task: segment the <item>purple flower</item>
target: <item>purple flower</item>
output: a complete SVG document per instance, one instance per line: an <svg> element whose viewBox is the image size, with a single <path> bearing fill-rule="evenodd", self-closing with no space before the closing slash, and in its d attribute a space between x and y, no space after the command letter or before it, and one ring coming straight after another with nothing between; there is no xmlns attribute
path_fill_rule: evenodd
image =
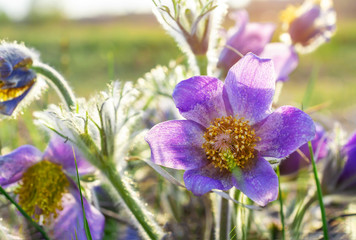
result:
<svg viewBox="0 0 356 240"><path fill-rule="evenodd" d="M338 153L334 157L330 158L325 167L323 175L322 183L324 194L328 194L330 195L334 194L356 196L356 132L351 137Z"/></svg>
<svg viewBox="0 0 356 240"><path fill-rule="evenodd" d="M229 47L225 47L222 51L219 58L218 66L227 72L241 57L235 52L231 48L235 49L244 55L251 52L262 57L272 59L275 69L277 81L285 81L288 79L288 75L298 66L298 56L293 47L283 43L269 43L275 30L275 25L268 23L248 23L248 13L245 11L239 11L234 13L237 23L235 33L228 39L226 45Z"/></svg>
<svg viewBox="0 0 356 240"><path fill-rule="evenodd" d="M328 41L335 31L336 27L336 14L331 0L323 0L319 1L311 0L306 0L300 7L290 6L282 12L281 17L284 23L287 34L281 35L282 39L288 37L290 42L298 47L301 51L308 52L312 51L326 41Z"/></svg>
<svg viewBox="0 0 356 240"><path fill-rule="evenodd" d="M218 66L227 71L241 58L238 54L229 48L235 49L244 55L250 52L259 55L263 50L266 44L269 43L275 30L275 25L270 23L248 23L249 17L247 11L242 10L240 11L234 12L233 17L236 21L236 24L234 30L231 30L235 33L227 40L226 45L230 47L225 47L222 51L219 58Z"/></svg>
<svg viewBox="0 0 356 240"><path fill-rule="evenodd" d="M281 175L295 174L302 168L310 165L311 161L310 158L310 154L309 150L308 143L306 143L299 148L299 152L296 151L289 155L286 159L282 161L279 167ZM328 139L324 130L322 126L316 123L316 133L314 139L311 141L314 154L318 154L314 156L316 163L327 156L329 149L328 143Z"/></svg>
<svg viewBox="0 0 356 240"><path fill-rule="evenodd" d="M80 197L78 189L72 178L76 178L76 171L73 152L71 145L64 143L62 139L58 138L53 138L44 153L41 152L36 148L30 145L25 145L4 156L0 156L0 185L7 186L18 182L18 186L15 190L19 204L23 209L37 221L42 217L45 225L53 239L77 239L86 239L83 221L83 215ZM104 224L104 217L95 207L91 206L85 198L83 200L86 216L93 239L101 239L103 234ZM92 166L76 151L76 158L78 165L78 170L80 175L88 174L94 170Z"/></svg>
<svg viewBox="0 0 356 240"><path fill-rule="evenodd" d="M31 89L36 82L36 73L32 70L30 68L33 62L33 60L39 58L36 54L25 47L25 46L13 43L8 43L2 42L0 46L0 113L6 115L11 115L20 102L24 99Z"/></svg>
<svg viewBox="0 0 356 240"><path fill-rule="evenodd" d="M239 189L252 200L263 206L277 198L278 192L278 178L267 158L279 159L287 156L309 140L313 139L315 132L315 126L310 117L302 111L291 106L282 106L272 113L271 108L275 85L274 71L272 61L268 59L261 59L250 52L230 69L224 83L218 79L206 76L196 76L181 82L177 85L173 93L173 99L182 116L188 120L174 120L161 123L153 127L146 136L146 141L150 144L152 161L156 164L171 168L185 170L184 179L186 187L196 195L202 195L214 189L227 190L234 186Z"/></svg>

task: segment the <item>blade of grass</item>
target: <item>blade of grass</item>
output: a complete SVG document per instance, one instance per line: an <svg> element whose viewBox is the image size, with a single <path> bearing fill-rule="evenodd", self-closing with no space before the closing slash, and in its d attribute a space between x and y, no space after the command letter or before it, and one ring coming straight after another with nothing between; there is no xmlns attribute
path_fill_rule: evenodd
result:
<svg viewBox="0 0 356 240"><path fill-rule="evenodd" d="M324 239L327 240L329 239L328 234L328 230L326 217L324 205L323 200L322 192L320 184L318 177L318 175L314 158L314 155L311 142L309 141L308 143L313 170L315 180L317 189L317 194L319 202L322 219L323 225Z"/></svg>
<svg viewBox="0 0 356 240"><path fill-rule="evenodd" d="M86 217L82 194L81 189L79 175L77 164L75 152L73 147L72 149L73 151L73 153L76 169L78 185L80 196L82 209L83 213L83 217L84 227L87 239L92 240L92 239L88 223Z"/></svg>
<svg viewBox="0 0 356 240"><path fill-rule="evenodd" d="M307 88L304 95L302 102L302 108L307 109L310 103L312 95L316 80L317 80L318 76L318 68L314 68L310 78L308 82Z"/></svg>
<svg viewBox="0 0 356 240"><path fill-rule="evenodd" d="M0 187L0 193L4 195L18 210L37 230L41 233L44 239L49 240L51 240L50 239L46 233L41 226L36 223L20 206L2 187L1 185Z"/></svg>
<svg viewBox="0 0 356 240"><path fill-rule="evenodd" d="M279 194L280 214L282 227L282 240L286 239L285 238L285 226L284 217L283 204L283 200L281 187L280 180L280 174L279 165L277 168L278 183L279 193Z"/></svg>

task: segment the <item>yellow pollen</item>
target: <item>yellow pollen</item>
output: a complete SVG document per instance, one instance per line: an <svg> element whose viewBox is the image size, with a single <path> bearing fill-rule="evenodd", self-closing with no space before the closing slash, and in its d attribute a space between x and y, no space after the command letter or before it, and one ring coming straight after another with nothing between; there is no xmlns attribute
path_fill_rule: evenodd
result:
<svg viewBox="0 0 356 240"><path fill-rule="evenodd" d="M58 215L58 211L63 210L62 201L63 194L68 191L69 181L62 170L62 166L56 164L46 160L40 162L35 164L27 169L23 176L18 188L15 190L15 194L18 194L20 206L31 216L38 222L41 215L44 217L44 223L50 223L52 218L56 218Z"/></svg>
<svg viewBox="0 0 356 240"><path fill-rule="evenodd" d="M0 81L0 102L2 102L9 101L20 96L25 92L35 83L35 79L33 79L30 83L25 86L17 88L9 88L3 89L1 88L5 85L4 83Z"/></svg>
<svg viewBox="0 0 356 240"><path fill-rule="evenodd" d="M298 7L291 5L288 6L288 7L280 12L280 20L284 23L288 24L288 25L292 22L293 22L296 17L297 17L297 13Z"/></svg>
<svg viewBox="0 0 356 240"><path fill-rule="evenodd" d="M254 129L249 125L249 121L242 118L237 119L231 116L224 117L215 119L207 129L204 135L205 141L202 146L207 156L207 158L211 160L214 166L220 168L221 171L225 169L230 171L237 166L243 169L249 161L255 157L255 147L257 142L261 140L261 138L256 136Z"/></svg>

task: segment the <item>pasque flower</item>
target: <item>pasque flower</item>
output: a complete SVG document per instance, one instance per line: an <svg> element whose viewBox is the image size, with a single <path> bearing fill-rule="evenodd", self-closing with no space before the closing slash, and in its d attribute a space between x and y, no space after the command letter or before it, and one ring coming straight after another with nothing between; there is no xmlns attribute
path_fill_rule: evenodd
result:
<svg viewBox="0 0 356 240"><path fill-rule="evenodd" d="M241 57L235 50L244 55L251 52L262 57L273 59L276 75L276 81L284 81L288 79L288 75L298 66L298 56L293 47L283 43L269 43L275 30L275 25L270 23L249 23L248 21L249 17L247 11L243 10L236 12L232 15L236 21L236 26L229 32L234 32L229 37L226 43L227 46L223 48L219 58L218 67L227 72L235 63L241 59Z"/></svg>
<svg viewBox="0 0 356 240"><path fill-rule="evenodd" d="M294 6L290 6L283 11L281 15L281 19L284 23L284 27L287 32L281 36L282 40L288 41L294 45L302 52L308 52L312 51L326 41L328 41L335 31L336 27L336 14L331 0L305 0L303 4L298 7Z"/></svg>
<svg viewBox="0 0 356 240"><path fill-rule="evenodd" d="M218 79L206 76L196 76L180 82L176 87L173 93L173 99L181 114L187 120L174 120L161 123L153 127L146 136L146 141L150 144L152 161L156 164L171 168L185 170L184 179L186 187L196 195L202 195L213 189L227 190L234 186L239 189L251 199L260 205L264 205L276 199L278 194L278 180L276 174L267 159L280 159L287 156L309 140L313 139L315 132L315 125L309 116L300 110L291 106L282 106L272 113L271 108L275 85L274 67L271 60L260 58L251 53L249 53L230 69L224 83Z"/></svg>
<svg viewBox="0 0 356 240"><path fill-rule="evenodd" d="M12 115L15 109L24 99L35 85L44 85L41 79L38 79L35 72L30 69L32 62L38 60L38 54L22 45L14 43L1 42L0 47L0 114L8 115Z"/></svg>
<svg viewBox="0 0 356 240"><path fill-rule="evenodd" d="M307 142L299 148L299 151L296 151L291 154L285 159L281 163L279 166L280 172L281 175L285 175L297 173L301 169L310 165L311 164L309 147ZM314 139L311 141L312 145L313 151L315 155L314 157L317 162L327 156L329 149L328 144L329 140L323 127L319 124L315 124L316 128L316 133Z"/></svg>
<svg viewBox="0 0 356 240"><path fill-rule="evenodd" d="M25 145L20 147L7 155L0 156L0 185L5 186L12 185L18 182L18 186L15 190L19 204L25 211L37 221L40 221L43 217L43 223L49 230L52 239L77 239L87 239L84 228L83 215L79 191L76 185L71 178L76 176L76 169L74 159L74 154L71 145L64 143L64 140L57 137L52 139L44 153L30 145ZM86 216L93 239L101 239L103 234L104 224L104 217L95 207L91 206L84 197L83 202ZM87 174L94 170L92 166L76 151L75 155L78 165L78 171L80 175Z"/></svg>

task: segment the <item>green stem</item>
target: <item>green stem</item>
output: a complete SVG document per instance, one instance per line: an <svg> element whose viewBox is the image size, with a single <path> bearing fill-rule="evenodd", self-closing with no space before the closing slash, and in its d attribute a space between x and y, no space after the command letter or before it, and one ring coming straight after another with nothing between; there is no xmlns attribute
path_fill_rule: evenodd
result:
<svg viewBox="0 0 356 240"><path fill-rule="evenodd" d="M220 220L219 218L220 224L219 235L219 239L222 240L228 239L228 233L230 232L228 228L228 221L229 207L229 203L227 199L221 197L220 208Z"/></svg>
<svg viewBox="0 0 356 240"><path fill-rule="evenodd" d="M282 240L286 239L285 238L285 226L284 217L283 204L283 200L281 187L280 180L280 174L279 165L277 168L278 183L279 193L279 194L280 214L282 227Z"/></svg>
<svg viewBox="0 0 356 240"><path fill-rule="evenodd" d="M39 225L35 222L33 220L19 205L16 201L12 199L10 195L0 186L0 193L4 195L18 210L35 228L39 231L46 240L50 240L50 239L46 233L40 225Z"/></svg>
<svg viewBox="0 0 356 240"><path fill-rule="evenodd" d="M129 185L125 182L117 171L115 166L113 163L112 166L107 166L104 171L108 179L122 199L126 206L136 219L149 238L157 240L162 238L163 232L157 223L153 220L148 212L143 205L135 196L132 189L130 189Z"/></svg>
<svg viewBox="0 0 356 240"><path fill-rule="evenodd" d="M323 200L322 192L320 182L319 182L317 170L314 157L312 146L311 142L309 141L308 143L313 169L314 176L316 184L317 190L317 194L319 202L322 219L323 225L324 239L327 240L329 239L328 234L328 230L326 217L324 205Z"/></svg>
<svg viewBox="0 0 356 240"><path fill-rule="evenodd" d="M75 106L75 97L72 90L69 86L65 79L54 69L48 65L46 64L41 63L37 63L31 67L36 73L41 75L45 77L46 81L56 89L59 96L60 96L62 100L67 106L70 109Z"/></svg>
<svg viewBox="0 0 356 240"><path fill-rule="evenodd" d="M207 75L208 61L208 59L206 55L195 55L197 63L197 64L199 68L200 75Z"/></svg>

